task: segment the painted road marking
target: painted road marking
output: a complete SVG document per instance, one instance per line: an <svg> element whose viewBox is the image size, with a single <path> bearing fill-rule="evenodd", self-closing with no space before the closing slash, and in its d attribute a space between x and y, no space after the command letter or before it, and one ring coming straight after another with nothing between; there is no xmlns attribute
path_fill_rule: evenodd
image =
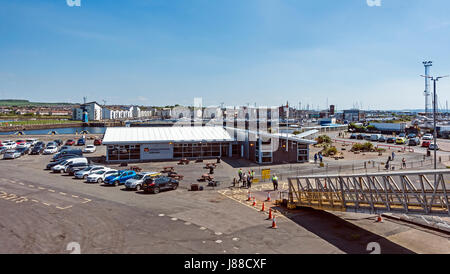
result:
<svg viewBox="0 0 450 274"><path fill-rule="evenodd" d="M70 208L72 208L72 205L68 206L63 208L63 207L56 206L57 209L64 210Z"/></svg>
<svg viewBox="0 0 450 274"><path fill-rule="evenodd" d="M48 189L49 192L53 192L53 193L57 191L50 189Z"/></svg>
<svg viewBox="0 0 450 274"><path fill-rule="evenodd" d="M34 185L28 185L29 187L34 188Z"/></svg>
<svg viewBox="0 0 450 274"><path fill-rule="evenodd" d="M82 202L83 204L86 203L93 201L91 200L86 198L82 198L86 201Z"/></svg>
<svg viewBox="0 0 450 274"><path fill-rule="evenodd" d="M47 206L50 206L50 204L48 203L43 202L41 203Z"/></svg>
<svg viewBox="0 0 450 274"><path fill-rule="evenodd" d="M61 192L58 193L62 195L67 195L67 193Z"/></svg>
<svg viewBox="0 0 450 274"><path fill-rule="evenodd" d="M43 190L46 188L40 187L38 187L38 189Z"/></svg>
<svg viewBox="0 0 450 274"><path fill-rule="evenodd" d="M24 183L19 182L20 185L24 185Z"/></svg>
<svg viewBox="0 0 450 274"><path fill-rule="evenodd" d="M79 196L75 195L70 195L74 198L79 198Z"/></svg>
<svg viewBox="0 0 450 274"><path fill-rule="evenodd" d="M36 203L40 203L38 202L40 201L33 199L31 201Z"/></svg>

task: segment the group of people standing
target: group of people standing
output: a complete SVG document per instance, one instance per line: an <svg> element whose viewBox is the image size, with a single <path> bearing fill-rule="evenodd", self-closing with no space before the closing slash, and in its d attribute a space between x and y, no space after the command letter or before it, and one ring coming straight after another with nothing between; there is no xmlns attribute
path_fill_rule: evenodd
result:
<svg viewBox="0 0 450 274"><path fill-rule="evenodd" d="M322 152L319 152L315 154L314 157L314 161L316 164L319 157L320 163L324 162L323 161L323 157Z"/></svg>
<svg viewBox="0 0 450 274"><path fill-rule="evenodd" d="M242 170L242 168L240 168L238 172L239 177L239 181L242 182L243 186L244 187L251 188L251 185L255 175L255 173L253 170L249 170L247 173Z"/></svg>
<svg viewBox="0 0 450 274"><path fill-rule="evenodd" d="M391 156L389 156L387 161L385 165L385 168L389 170L390 168L390 163L392 160L393 162L395 158L395 154L396 153L392 152ZM406 160L403 156L402 161L402 169L406 169Z"/></svg>

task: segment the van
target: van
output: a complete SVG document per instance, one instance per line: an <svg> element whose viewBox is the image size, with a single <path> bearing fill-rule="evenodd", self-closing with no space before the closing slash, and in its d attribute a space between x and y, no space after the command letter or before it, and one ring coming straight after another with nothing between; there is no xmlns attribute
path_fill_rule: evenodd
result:
<svg viewBox="0 0 450 274"><path fill-rule="evenodd" d="M378 141L378 140L381 136L381 134L373 134L372 136L371 134L370 141Z"/></svg>
<svg viewBox="0 0 450 274"><path fill-rule="evenodd" d="M71 149L69 150L65 150L61 151L58 153L54 155L53 159L56 160L67 155L76 155L81 157L83 154L82 150L76 149Z"/></svg>
<svg viewBox="0 0 450 274"><path fill-rule="evenodd" d="M69 167L71 164L80 163L84 163L88 164L88 162L87 158L83 157L79 157L81 158L71 158L64 161L57 165L51 168L53 172L57 173L63 172L61 171L67 172Z"/></svg>

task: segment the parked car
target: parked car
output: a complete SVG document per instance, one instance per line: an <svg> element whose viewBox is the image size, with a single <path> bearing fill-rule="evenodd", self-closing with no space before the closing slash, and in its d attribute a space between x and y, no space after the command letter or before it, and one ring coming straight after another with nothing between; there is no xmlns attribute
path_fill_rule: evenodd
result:
<svg viewBox="0 0 450 274"><path fill-rule="evenodd" d="M56 160L66 155L78 155L80 158L83 154L82 151L78 149L73 149L69 150L65 150L61 151L53 156L53 160Z"/></svg>
<svg viewBox="0 0 450 274"><path fill-rule="evenodd" d="M367 140L371 140L371 135L364 135L364 139Z"/></svg>
<svg viewBox="0 0 450 274"><path fill-rule="evenodd" d="M363 134L358 134L357 137L358 140L363 140L365 135Z"/></svg>
<svg viewBox="0 0 450 274"><path fill-rule="evenodd" d="M26 141L24 140L17 140L15 141L17 145L24 143L26 143Z"/></svg>
<svg viewBox="0 0 450 274"><path fill-rule="evenodd" d="M127 170L123 170L119 171L118 175L112 175L105 178L104 182L105 184L114 185L124 184L126 180L133 178L135 175L136 177L136 173L135 171Z"/></svg>
<svg viewBox="0 0 450 274"><path fill-rule="evenodd" d="M431 141L423 141L421 146L423 147L427 147L428 149L429 145L430 147Z"/></svg>
<svg viewBox="0 0 450 274"><path fill-rule="evenodd" d="M30 154L33 155L38 155L42 154L45 149L43 145L35 145L31 150Z"/></svg>
<svg viewBox="0 0 450 274"><path fill-rule="evenodd" d="M396 142L396 138L394 137L391 137L387 138L386 142L389 143L395 143Z"/></svg>
<svg viewBox="0 0 450 274"><path fill-rule="evenodd" d="M57 146L57 144L55 142L51 141L47 143L46 147Z"/></svg>
<svg viewBox="0 0 450 274"><path fill-rule="evenodd" d="M154 178L148 178L143 182L142 187L141 187L143 191L147 193L150 192L156 194L157 194L162 190L175 190L178 188L179 182L176 180L172 178L164 176L160 177Z"/></svg>
<svg viewBox="0 0 450 274"><path fill-rule="evenodd" d="M78 171L74 173L75 178L80 179L85 179L92 173L96 171L104 170L108 168L104 167L105 166L99 166L91 165L93 166L89 166L84 169Z"/></svg>
<svg viewBox="0 0 450 274"><path fill-rule="evenodd" d="M4 153L3 158L4 159L15 159L21 157L22 155L19 151L15 150L8 150Z"/></svg>
<svg viewBox="0 0 450 274"><path fill-rule="evenodd" d="M84 138L81 138L77 140L77 146L82 146L86 144L86 142Z"/></svg>
<svg viewBox="0 0 450 274"><path fill-rule="evenodd" d="M142 187L142 183L148 178L153 178L161 176L161 173L157 172L141 172L143 173L139 173L134 177L126 181L125 184L126 189L133 189L138 190Z"/></svg>
<svg viewBox="0 0 450 274"><path fill-rule="evenodd" d="M31 146L31 144L24 142L21 143L16 146L16 149L21 148L25 148L29 149Z"/></svg>
<svg viewBox="0 0 450 274"><path fill-rule="evenodd" d="M96 149L95 145L88 145L84 148L83 152L86 153L93 153L97 150Z"/></svg>
<svg viewBox="0 0 450 274"><path fill-rule="evenodd" d="M417 137L416 134L412 133L411 133L407 135L408 140L409 139Z"/></svg>
<svg viewBox="0 0 450 274"><path fill-rule="evenodd" d="M351 133L350 139L357 139L357 134L353 133L352 135Z"/></svg>
<svg viewBox="0 0 450 274"><path fill-rule="evenodd" d="M396 138L396 144L406 144L407 140L405 137L400 137Z"/></svg>
<svg viewBox="0 0 450 274"><path fill-rule="evenodd" d="M48 146L43 152L43 154L47 155L56 153L58 150L56 146Z"/></svg>
<svg viewBox="0 0 450 274"><path fill-rule="evenodd" d="M420 145L420 139L416 137L409 139L408 144L410 146L415 146Z"/></svg>
<svg viewBox="0 0 450 274"><path fill-rule="evenodd" d="M26 142L32 146L36 145L38 143L38 139L32 138L28 138L30 139L26 139Z"/></svg>
<svg viewBox="0 0 450 274"><path fill-rule="evenodd" d="M81 162L83 163L74 163L69 165L67 169L67 171L68 175L73 176L74 176L75 172L82 170L89 166L89 164L87 163Z"/></svg>
<svg viewBox="0 0 450 274"><path fill-rule="evenodd" d="M370 141L374 141L375 142L379 140L377 139L381 138L379 137L383 135L380 134L374 134L370 136Z"/></svg>
<svg viewBox="0 0 450 274"><path fill-rule="evenodd" d="M435 146L434 143L431 143L428 148L430 150L439 150L440 149L437 144Z"/></svg>
<svg viewBox="0 0 450 274"><path fill-rule="evenodd" d="M102 139L95 139L94 141L94 145L97 146L102 145Z"/></svg>
<svg viewBox="0 0 450 274"><path fill-rule="evenodd" d="M66 141L65 145L70 146L74 145L75 143L76 142L72 139L70 139Z"/></svg>
<svg viewBox="0 0 450 274"><path fill-rule="evenodd" d="M60 164L65 161L69 159L76 158L80 156L66 155L68 156L65 156L58 160L57 161L51 162L48 164L47 163L46 169L48 170L57 165Z"/></svg>
<svg viewBox="0 0 450 274"><path fill-rule="evenodd" d="M25 155L30 153L30 148L28 147L19 147L15 149L17 150L15 151L19 151L18 152L22 154L20 155Z"/></svg>
<svg viewBox="0 0 450 274"><path fill-rule="evenodd" d="M114 169L103 169L105 170L100 170L90 174L86 179L86 182L91 183L102 183L105 179L106 178L110 176L115 176L119 175L118 171Z"/></svg>
<svg viewBox="0 0 450 274"><path fill-rule="evenodd" d="M34 147L38 146L43 147L45 147L45 143L41 141L38 141L34 146Z"/></svg>
<svg viewBox="0 0 450 274"><path fill-rule="evenodd" d="M73 147L68 145L65 145L59 148L59 150L60 152L65 150L69 150L73 149Z"/></svg>
<svg viewBox="0 0 450 274"><path fill-rule="evenodd" d="M386 142L386 136L385 138L382 134L378 139L378 142Z"/></svg>
<svg viewBox="0 0 450 274"><path fill-rule="evenodd" d="M0 147L0 154L4 154L8 149L5 147Z"/></svg>
<svg viewBox="0 0 450 274"><path fill-rule="evenodd" d="M64 142L60 139L57 139L52 142L55 142L58 147L62 145L63 143Z"/></svg>
<svg viewBox="0 0 450 274"><path fill-rule="evenodd" d="M84 163L88 163L88 162L87 158L70 158L57 165L56 165L51 168L53 172L57 173L64 172L62 171L67 172L70 164L84 162Z"/></svg>
<svg viewBox="0 0 450 274"><path fill-rule="evenodd" d="M422 136L422 140L433 140L434 138L434 136L432 134L428 133Z"/></svg>

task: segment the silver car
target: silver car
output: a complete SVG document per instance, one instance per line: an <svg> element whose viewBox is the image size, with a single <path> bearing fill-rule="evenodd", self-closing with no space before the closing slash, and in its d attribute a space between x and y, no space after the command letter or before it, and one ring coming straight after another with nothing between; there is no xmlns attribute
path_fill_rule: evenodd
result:
<svg viewBox="0 0 450 274"><path fill-rule="evenodd" d="M3 157L3 159L15 159L21 157L22 154L18 151L14 150L9 150L7 151L6 151Z"/></svg>
<svg viewBox="0 0 450 274"><path fill-rule="evenodd" d="M75 172L74 176L78 179L87 179L88 176L93 173L97 171L108 169L106 167L102 166L90 166L86 168L79 171Z"/></svg>
<svg viewBox="0 0 450 274"><path fill-rule="evenodd" d="M125 185L126 189L133 189L138 190L142 187L142 183L149 177L157 177L161 175L160 173L156 172L140 172L142 173L138 173L135 177L132 178L127 180L124 185Z"/></svg>

